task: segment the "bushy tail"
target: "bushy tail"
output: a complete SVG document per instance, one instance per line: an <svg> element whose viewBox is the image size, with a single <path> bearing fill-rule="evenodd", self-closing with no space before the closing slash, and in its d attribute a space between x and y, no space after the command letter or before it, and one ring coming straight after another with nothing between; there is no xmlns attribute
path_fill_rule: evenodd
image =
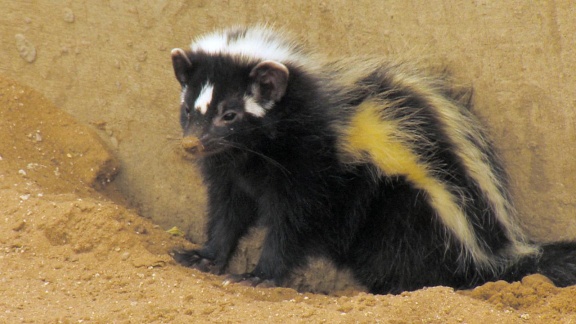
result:
<svg viewBox="0 0 576 324"><path fill-rule="evenodd" d="M559 287L564 287L572 285L576 285L576 242L560 242L543 245L542 248L542 253L536 264L536 272L540 273L544 275L554 282L555 285Z"/></svg>
<svg viewBox="0 0 576 324"><path fill-rule="evenodd" d="M541 245L541 253L536 256L528 257L523 259L505 273L501 279L508 281L517 281L530 274L539 273L547 277L558 287L563 287L576 285L576 242L556 242L547 244Z"/></svg>

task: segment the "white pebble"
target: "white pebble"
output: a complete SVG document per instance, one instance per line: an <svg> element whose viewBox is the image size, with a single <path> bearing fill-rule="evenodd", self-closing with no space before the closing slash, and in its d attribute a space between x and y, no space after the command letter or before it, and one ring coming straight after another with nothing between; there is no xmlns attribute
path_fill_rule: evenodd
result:
<svg viewBox="0 0 576 324"><path fill-rule="evenodd" d="M64 21L69 23L73 23L75 21L75 17L73 12L72 9L68 8L65 8L64 10L63 17Z"/></svg>
<svg viewBox="0 0 576 324"><path fill-rule="evenodd" d="M23 34L17 34L15 35L16 41L16 47L18 51L18 52L23 59L29 63L31 63L35 61L36 57L36 50L34 45L29 41L26 38Z"/></svg>

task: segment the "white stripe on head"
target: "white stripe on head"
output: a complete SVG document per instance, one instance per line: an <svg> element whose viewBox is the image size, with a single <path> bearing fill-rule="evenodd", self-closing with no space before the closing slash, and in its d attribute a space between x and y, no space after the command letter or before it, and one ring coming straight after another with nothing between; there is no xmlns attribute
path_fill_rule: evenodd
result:
<svg viewBox="0 0 576 324"><path fill-rule="evenodd" d="M214 55L225 54L235 56L246 59L271 60L282 62L290 61L295 62L302 61L304 58L291 42L280 38L274 31L261 27L254 27L243 30L233 29L218 32L202 36L196 39L191 45L192 52L202 51ZM232 36L235 33L239 33L242 35Z"/></svg>
<svg viewBox="0 0 576 324"><path fill-rule="evenodd" d="M256 102L254 98L249 96L245 96L244 98L245 106L245 111L248 113L253 115L257 117L262 117L266 114L267 110L265 109L268 107L263 107Z"/></svg>
<svg viewBox="0 0 576 324"><path fill-rule="evenodd" d="M194 104L195 109L199 111L200 111L201 114L205 114L208 108L208 107L212 100L213 91L214 87L213 85L207 82L203 86L198 97L197 98Z"/></svg>

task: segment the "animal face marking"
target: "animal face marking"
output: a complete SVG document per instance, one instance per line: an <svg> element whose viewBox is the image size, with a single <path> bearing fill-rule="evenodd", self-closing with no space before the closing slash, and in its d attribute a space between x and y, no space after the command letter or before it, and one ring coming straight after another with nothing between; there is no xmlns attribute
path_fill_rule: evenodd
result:
<svg viewBox="0 0 576 324"><path fill-rule="evenodd" d="M199 111L203 116L206 112L212 100L213 91L214 87L213 85L207 82L208 83L205 83L201 90L199 95L196 100L194 104L195 109Z"/></svg>
<svg viewBox="0 0 576 324"><path fill-rule="evenodd" d="M185 96L188 89L188 87L186 84L182 89L180 99L180 103L183 104L184 104L185 100Z"/></svg>
<svg viewBox="0 0 576 324"><path fill-rule="evenodd" d="M244 97L245 107L245 111L248 113L253 115L257 117L263 117L266 113L266 108L258 104L253 97L247 96Z"/></svg>

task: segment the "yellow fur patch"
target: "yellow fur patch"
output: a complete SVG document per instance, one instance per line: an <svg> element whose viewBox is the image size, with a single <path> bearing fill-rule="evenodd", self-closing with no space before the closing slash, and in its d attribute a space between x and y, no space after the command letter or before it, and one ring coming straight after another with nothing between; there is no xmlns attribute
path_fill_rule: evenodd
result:
<svg viewBox="0 0 576 324"><path fill-rule="evenodd" d="M404 175L409 177L411 181L418 183L423 181L427 178L425 169L418 164L416 156L404 145L399 137L398 125L393 121L383 121L379 114L379 108L376 102L368 102L359 106L357 114L355 115L349 128L346 140L348 145L348 151L359 158L363 152L369 153L374 162L388 175Z"/></svg>
<svg viewBox="0 0 576 324"><path fill-rule="evenodd" d="M454 199L458 199L446 189L446 185L431 175L434 170L430 170L418 160L418 157L406 143L406 139L412 136L401 131L397 121L384 119L386 107L385 102L367 101L359 106L357 111L345 133L343 146L346 152L353 155L355 159L360 160L369 156L371 162L379 168L383 174L389 176L402 175L417 188L426 192L430 203L443 223L459 240L466 248L464 253L470 253L472 258L481 264L489 262L489 259L483 250L479 247L466 216Z"/></svg>

